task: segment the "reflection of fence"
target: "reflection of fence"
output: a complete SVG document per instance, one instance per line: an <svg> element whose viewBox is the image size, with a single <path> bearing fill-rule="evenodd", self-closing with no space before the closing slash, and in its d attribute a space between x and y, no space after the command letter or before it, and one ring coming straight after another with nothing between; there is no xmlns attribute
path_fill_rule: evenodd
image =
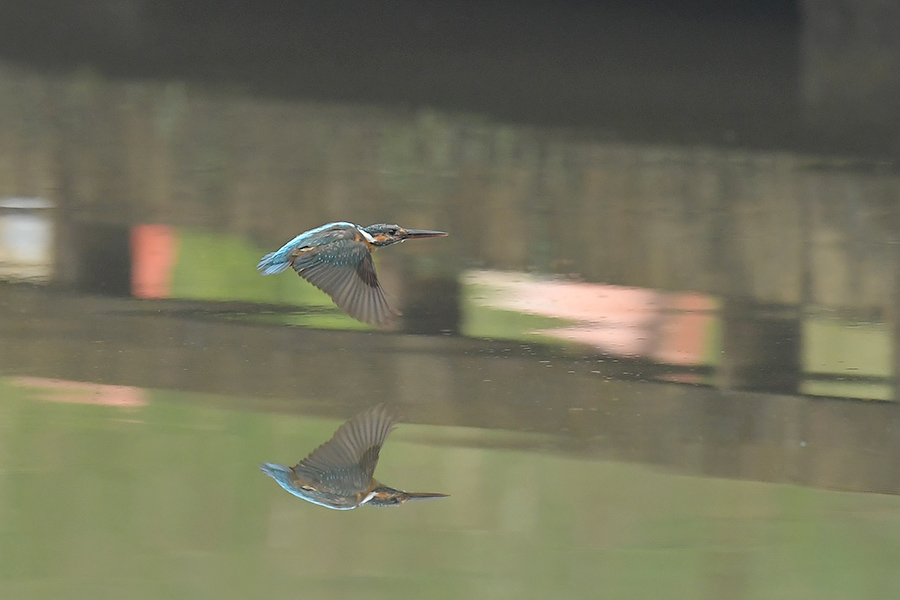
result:
<svg viewBox="0 0 900 600"><path fill-rule="evenodd" d="M122 223L200 224L273 241L285 240L302 228L341 218L368 223L388 219L410 225L438 225L453 232L452 242L422 252L464 251L487 267L520 270L534 268L617 284L749 297L759 302L803 303L878 312L892 304L900 183L897 173L789 155L722 150L639 147L587 141L560 133L424 112L412 115L358 107L323 106L203 92L179 83L109 83L89 74L43 77L6 68L0 81L0 101L7 116L0 129L0 192L45 195L82 215ZM447 259L438 268L455 269Z"/></svg>

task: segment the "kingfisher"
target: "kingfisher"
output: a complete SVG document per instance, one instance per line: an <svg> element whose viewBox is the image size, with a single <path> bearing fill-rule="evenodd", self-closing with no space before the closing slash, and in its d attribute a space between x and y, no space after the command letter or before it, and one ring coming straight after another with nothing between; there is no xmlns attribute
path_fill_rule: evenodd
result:
<svg viewBox="0 0 900 600"><path fill-rule="evenodd" d="M337 510L350 510L363 505L376 506L395 506L414 500L447 497L447 494L406 492L383 485L373 477L381 447L397 422L394 414L383 404L379 404L355 416L339 427L331 439L318 447L308 456L293 467L270 463L260 463L260 469L291 494L318 505Z"/></svg>
<svg viewBox="0 0 900 600"><path fill-rule="evenodd" d="M292 239L278 250L267 254L259 261L257 268L264 276L279 273L291 267L303 278L330 296L335 304L356 320L376 326L385 326L399 313L391 307L377 278L372 253L375 248L387 246L410 239L446 236L446 232L403 228L395 224L376 224L364 227L347 222L333 222L305 232Z"/></svg>

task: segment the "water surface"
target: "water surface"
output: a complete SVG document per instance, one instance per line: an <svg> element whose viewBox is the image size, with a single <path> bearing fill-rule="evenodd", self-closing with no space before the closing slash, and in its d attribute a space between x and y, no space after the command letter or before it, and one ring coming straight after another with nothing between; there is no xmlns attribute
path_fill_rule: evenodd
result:
<svg viewBox="0 0 900 600"><path fill-rule="evenodd" d="M180 82L111 82L88 72L45 74L0 67L0 97L11 118L0 121L0 235L0 596L4 598L342 598L359 594L379 598L896 598L900 592L900 414L896 406L899 176L887 165L788 153L613 143L579 132L506 125L465 115L267 99ZM257 259L300 232L336 219L448 230L452 235L377 252L379 279L404 316L395 330L377 331L355 322L292 273L263 278L255 270ZM262 461L293 463L327 439L342 421L380 401L392 404L404 418L382 452L377 478L405 490L447 492L451 497L394 508L329 511L286 494L256 467Z"/></svg>

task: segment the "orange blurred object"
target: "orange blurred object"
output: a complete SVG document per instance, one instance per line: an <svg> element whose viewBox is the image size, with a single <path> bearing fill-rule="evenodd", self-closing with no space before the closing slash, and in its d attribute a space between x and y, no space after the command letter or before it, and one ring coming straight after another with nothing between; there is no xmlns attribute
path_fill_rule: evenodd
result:
<svg viewBox="0 0 900 600"><path fill-rule="evenodd" d="M176 234L171 226L159 224L141 224L131 229L132 279L132 295L138 298L166 298L171 296L172 273L176 255Z"/></svg>

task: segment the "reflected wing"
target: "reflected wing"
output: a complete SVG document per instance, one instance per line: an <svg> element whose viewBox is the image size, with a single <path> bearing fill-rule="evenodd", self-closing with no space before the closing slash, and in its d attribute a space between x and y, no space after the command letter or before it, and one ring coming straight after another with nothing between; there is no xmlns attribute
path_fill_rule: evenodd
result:
<svg viewBox="0 0 900 600"><path fill-rule="evenodd" d="M322 490L343 495L368 491L378 460L380 449L396 422L395 417L382 403L355 416L340 426L331 439L320 446L293 468L298 477L314 484Z"/></svg>
<svg viewBox="0 0 900 600"><path fill-rule="evenodd" d="M374 325L384 325L391 321L397 313L391 308L377 279L373 260L368 247L364 242L353 239L336 239L327 244L303 247L294 253L293 267L299 275L329 295L338 307L357 320Z"/></svg>

